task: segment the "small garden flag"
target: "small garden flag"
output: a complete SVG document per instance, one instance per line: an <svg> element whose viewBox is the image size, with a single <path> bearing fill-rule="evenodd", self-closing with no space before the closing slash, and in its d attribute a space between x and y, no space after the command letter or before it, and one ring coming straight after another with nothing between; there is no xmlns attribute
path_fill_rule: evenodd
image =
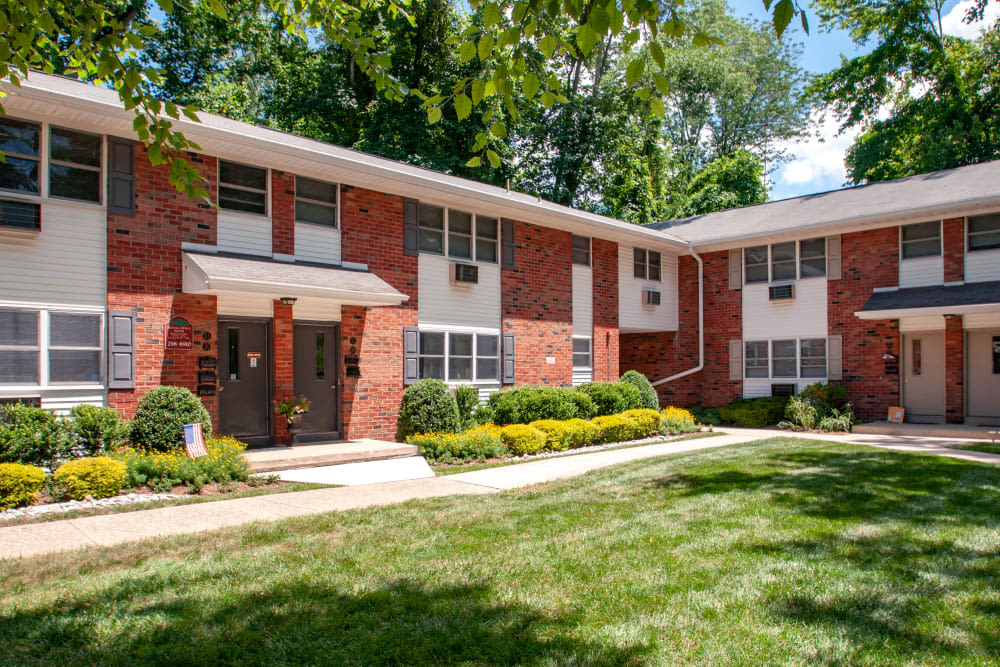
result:
<svg viewBox="0 0 1000 667"><path fill-rule="evenodd" d="M184 425L185 450L190 458L196 458L207 455L202 432L202 423L196 423Z"/></svg>

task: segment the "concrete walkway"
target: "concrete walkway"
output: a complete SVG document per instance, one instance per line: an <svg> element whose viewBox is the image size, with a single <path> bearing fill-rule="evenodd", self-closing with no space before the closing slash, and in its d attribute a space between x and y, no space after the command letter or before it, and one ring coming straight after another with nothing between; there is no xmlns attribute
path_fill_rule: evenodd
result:
<svg viewBox="0 0 1000 667"><path fill-rule="evenodd" d="M109 546L151 538L213 530L260 521L267 521L353 509L389 505L415 499L456 495L488 494L581 475L590 471L626 462L683 452L721 447L784 436L875 446L901 451L933 454L984 463L1000 464L1000 455L947 449L960 441L946 439L860 435L803 434L768 430L727 428L724 435L540 460L442 477L259 496L0 528L0 559L34 556L92 546Z"/></svg>

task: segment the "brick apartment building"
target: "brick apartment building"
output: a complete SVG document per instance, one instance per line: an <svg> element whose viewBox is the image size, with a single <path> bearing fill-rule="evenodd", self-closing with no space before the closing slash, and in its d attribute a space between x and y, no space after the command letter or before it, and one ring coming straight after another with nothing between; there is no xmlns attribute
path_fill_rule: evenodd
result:
<svg viewBox="0 0 1000 667"><path fill-rule="evenodd" d="M28 399L58 410L83 402L111 405L130 415L146 390L161 384L184 385L201 396L219 430L258 444L288 441L272 401L305 394L313 406L303 422L305 439L393 437L397 405L406 384L424 376L477 387L482 397L509 384L567 385L613 378L633 367L653 379L665 404L713 406L739 397L794 391L818 379L843 382L863 418L881 418L889 405L903 405L915 420L1000 423L1000 176L1000 162L779 202L650 227L635 226L513 192L210 115L177 124L203 151L188 158L203 174L215 206L186 199L169 186L167 169L150 166L141 143L131 140L131 117L112 92L57 77L35 74L6 98L0 141L8 161L0 167L0 399Z"/></svg>

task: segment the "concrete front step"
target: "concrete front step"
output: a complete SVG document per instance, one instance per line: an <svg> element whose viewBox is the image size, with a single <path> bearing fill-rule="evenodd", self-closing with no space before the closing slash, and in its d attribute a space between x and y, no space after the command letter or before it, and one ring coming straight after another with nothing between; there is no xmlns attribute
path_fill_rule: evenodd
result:
<svg viewBox="0 0 1000 667"><path fill-rule="evenodd" d="M301 468L337 465L410 457L418 455L419 450L416 446L399 443L367 439L358 440L296 445L292 447L274 447L246 450L243 455L255 472L271 472Z"/></svg>
<svg viewBox="0 0 1000 667"><path fill-rule="evenodd" d="M996 433L1000 428L996 426L976 426L961 424L927 424L907 423L899 424L882 421L857 425L853 427L853 433L858 434L931 437L936 438L949 438L987 442L999 440Z"/></svg>

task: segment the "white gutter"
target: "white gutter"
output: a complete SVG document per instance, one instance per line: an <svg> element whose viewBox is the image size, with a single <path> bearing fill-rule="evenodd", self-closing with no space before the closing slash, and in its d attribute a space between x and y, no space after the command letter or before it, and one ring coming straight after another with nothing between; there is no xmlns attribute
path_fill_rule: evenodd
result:
<svg viewBox="0 0 1000 667"><path fill-rule="evenodd" d="M691 255L696 261L698 265L698 316L699 322L698 326L699 338L699 358L697 366L668 377L657 380L651 383L654 386L659 386L701 371L704 366L705 349L704 336L704 300L703 277L703 261L699 254L692 250Z"/></svg>

